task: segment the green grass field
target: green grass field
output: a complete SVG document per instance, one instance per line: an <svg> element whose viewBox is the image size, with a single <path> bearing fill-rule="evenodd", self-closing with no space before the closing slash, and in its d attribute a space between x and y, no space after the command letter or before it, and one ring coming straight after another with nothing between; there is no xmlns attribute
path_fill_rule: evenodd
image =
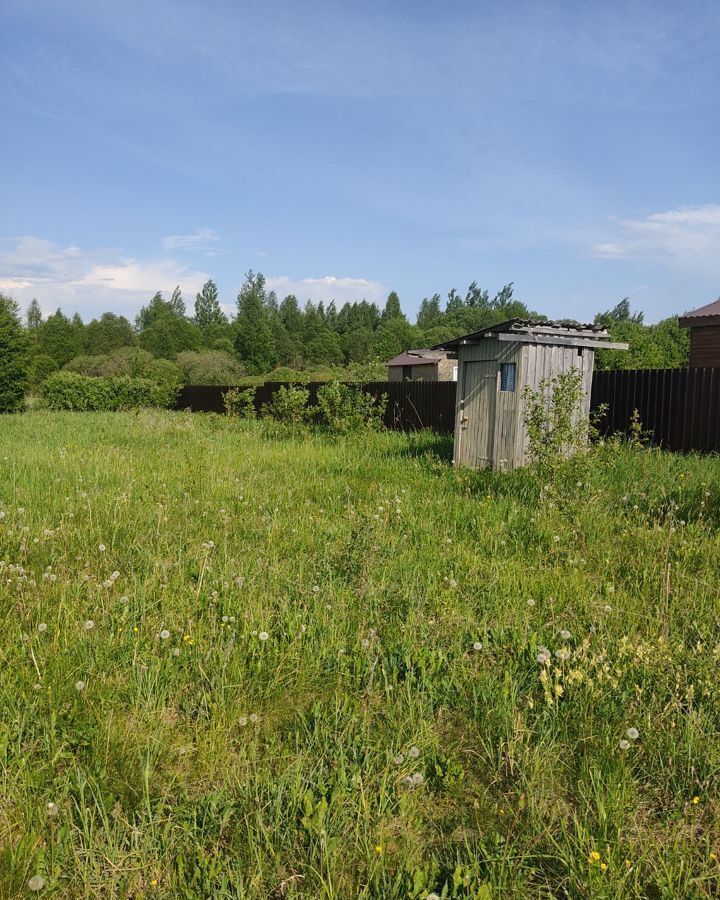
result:
<svg viewBox="0 0 720 900"><path fill-rule="evenodd" d="M526 471L510 476L452 471L447 438L386 433L337 438L181 413L54 414L40 411L0 419L0 897L46 896L116 898L351 898L708 897L720 894L719 765L720 461L607 445L571 464L549 491Z"/></svg>

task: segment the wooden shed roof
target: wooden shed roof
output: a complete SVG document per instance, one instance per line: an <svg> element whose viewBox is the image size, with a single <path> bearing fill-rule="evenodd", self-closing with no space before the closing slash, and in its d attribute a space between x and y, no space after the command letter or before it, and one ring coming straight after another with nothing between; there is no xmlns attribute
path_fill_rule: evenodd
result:
<svg viewBox="0 0 720 900"><path fill-rule="evenodd" d="M608 333L605 327L601 325L532 320L514 318L458 337L434 346L430 349L456 349L463 345L481 342L485 338L496 337L503 341L514 341L527 343L569 345L584 347L603 347L617 349L627 349L628 345L624 343L610 342Z"/></svg>
<svg viewBox="0 0 720 900"><path fill-rule="evenodd" d="M717 324L720 319L720 297L719 299L696 309L686 313L678 318L679 327L694 327Z"/></svg>
<svg viewBox="0 0 720 900"><path fill-rule="evenodd" d="M416 351L406 351L391 359L385 364L390 367L399 366L428 365L436 365L445 357L433 353L429 350L418 350Z"/></svg>

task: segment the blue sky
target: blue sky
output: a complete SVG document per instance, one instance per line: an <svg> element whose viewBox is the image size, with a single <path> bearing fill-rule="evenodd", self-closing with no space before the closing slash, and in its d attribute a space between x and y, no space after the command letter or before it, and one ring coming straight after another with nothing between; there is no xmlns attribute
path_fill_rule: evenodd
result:
<svg viewBox="0 0 720 900"><path fill-rule="evenodd" d="M383 300L390 288L399 292L404 309L412 315L424 296L477 282L492 292L514 280L518 297L547 315L588 318L628 295L651 321L707 303L720 293L720 3L708 2L406 2L302 3L139 0L2 0L0 7L0 104L4 133L0 148L0 288L25 304L35 295L45 310L79 311L86 319L106 309L132 315L151 294L181 285L191 308L195 292L209 275L217 281L223 302L230 307L246 269L262 270L280 296L293 291L300 299Z"/></svg>

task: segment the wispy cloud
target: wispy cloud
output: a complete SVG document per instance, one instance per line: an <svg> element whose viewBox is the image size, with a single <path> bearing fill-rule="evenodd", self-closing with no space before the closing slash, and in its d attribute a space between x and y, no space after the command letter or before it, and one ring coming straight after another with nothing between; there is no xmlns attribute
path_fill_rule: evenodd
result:
<svg viewBox="0 0 720 900"><path fill-rule="evenodd" d="M591 246L590 255L598 259L620 260L639 259L663 262L681 267L714 271L720 274L720 205L708 204L703 206L685 207L651 214L643 218L618 220L607 238Z"/></svg>
<svg viewBox="0 0 720 900"><path fill-rule="evenodd" d="M310 299L316 302L322 301L326 303L334 299L338 303L366 300L380 302L387 296L389 289L381 283L364 278L344 277L327 275L316 278L292 279L287 276L268 277L266 281L268 289L274 290L280 297L293 293L301 303Z"/></svg>
<svg viewBox="0 0 720 900"><path fill-rule="evenodd" d="M219 234L216 230L210 229L200 229L192 233L186 234L170 235L163 238L162 243L163 247L168 250L177 250L203 252L207 255L220 255L220 251L217 245L221 239Z"/></svg>
<svg viewBox="0 0 720 900"><path fill-rule="evenodd" d="M141 260L126 256L117 250L88 251L73 245L64 246L33 236L25 236L0 240L0 290L10 294L25 306L35 296L46 313L62 305L67 312L77 310L86 315L96 315L104 309L131 314L157 290L169 292L179 284L188 297L197 291L208 277L207 273L193 270L178 260L167 258Z"/></svg>

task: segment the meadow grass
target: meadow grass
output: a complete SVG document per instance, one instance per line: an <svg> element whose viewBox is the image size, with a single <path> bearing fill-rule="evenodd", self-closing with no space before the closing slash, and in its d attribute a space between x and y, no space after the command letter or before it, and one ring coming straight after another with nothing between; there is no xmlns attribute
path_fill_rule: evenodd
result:
<svg viewBox="0 0 720 900"><path fill-rule="evenodd" d="M38 896L204 898L324 897L341 898L711 897L720 891L718 808L720 461L607 444L567 464L550 485L525 470L508 476L452 470L449 438L381 433L339 438L210 416L158 412L83 414L35 412L0 420L0 898Z"/></svg>

